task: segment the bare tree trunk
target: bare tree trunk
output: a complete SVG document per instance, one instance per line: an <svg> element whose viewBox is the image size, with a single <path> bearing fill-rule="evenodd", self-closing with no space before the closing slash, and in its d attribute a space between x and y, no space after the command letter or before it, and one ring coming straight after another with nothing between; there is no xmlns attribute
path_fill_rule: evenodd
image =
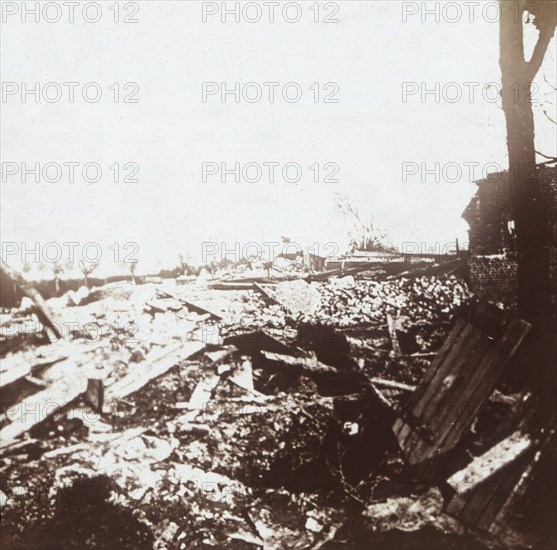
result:
<svg viewBox="0 0 557 550"><path fill-rule="evenodd" d="M502 105L506 120L509 161L509 179L511 203L518 243L518 304L520 316L538 326L551 313L549 271L549 253L545 210L541 195L536 163L534 122L531 93L531 84L541 64L554 30L542 30L530 63L524 60L523 19L522 4L500 0L501 13L500 24L500 64L502 76Z"/></svg>

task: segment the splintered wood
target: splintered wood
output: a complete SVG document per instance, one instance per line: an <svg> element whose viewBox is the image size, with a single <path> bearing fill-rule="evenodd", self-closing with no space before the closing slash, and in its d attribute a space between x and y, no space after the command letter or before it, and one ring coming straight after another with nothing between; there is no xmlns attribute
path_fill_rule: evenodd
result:
<svg viewBox="0 0 557 550"><path fill-rule="evenodd" d="M395 421L393 430L410 464L417 464L436 457L454 447L471 425L479 409L490 396L501 373L531 328L525 321L510 317L493 305L477 303L470 310L468 320L462 319L458 321L439 352L429 367L422 382L410 398L403 415Z"/></svg>
<svg viewBox="0 0 557 550"><path fill-rule="evenodd" d="M448 481L456 493L446 506L446 511L461 522L497 535L505 527L509 517L520 498L524 496L529 487L536 486L536 473L541 469L543 462L554 461L556 437L554 429L550 429L541 437L541 441L534 441L531 436L517 432L504 440L476 459L465 469L453 475Z"/></svg>
<svg viewBox="0 0 557 550"><path fill-rule="evenodd" d="M190 357L204 348L205 344L201 342L191 340L168 349L167 347L161 351L149 356L142 362L134 366L130 366L130 372L120 380L108 388L106 394L105 398L107 402L125 397L140 389L153 379L159 377L181 361Z"/></svg>
<svg viewBox="0 0 557 550"><path fill-rule="evenodd" d="M458 494L464 494L474 489L483 481L492 475L507 464L510 463L527 451L533 444L532 438L528 435L517 432L494 446L481 456L477 457L463 470L456 473L446 481Z"/></svg>
<svg viewBox="0 0 557 550"><path fill-rule="evenodd" d="M142 362L130 367L130 371L121 379L110 386L103 393L100 380L92 385L88 363L89 359L88 352L94 351L93 347L86 351L75 349L70 353L70 346L66 347L68 358L57 363L48 370L45 376L48 387L8 408L7 418L12 422L0 430L0 449L10 444L15 439L83 394L90 401L99 409L104 403L109 404L115 400L123 398L140 389L150 381L162 375L179 362L190 357L205 347L204 343L197 341L187 341L171 348L150 355Z"/></svg>

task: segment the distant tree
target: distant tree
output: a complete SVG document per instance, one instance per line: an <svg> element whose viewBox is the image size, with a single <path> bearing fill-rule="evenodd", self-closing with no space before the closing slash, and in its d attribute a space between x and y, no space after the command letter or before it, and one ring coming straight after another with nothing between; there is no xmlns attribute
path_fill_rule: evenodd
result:
<svg viewBox="0 0 557 550"><path fill-rule="evenodd" d="M78 265L84 277L84 283L87 288L89 288L89 275L95 271L99 267L99 262L85 262L84 260L80 260Z"/></svg>
<svg viewBox="0 0 557 550"><path fill-rule="evenodd" d="M387 232L379 227L373 216L363 217L355 205L343 194L337 193L335 196L336 206L337 210L343 215L345 223L348 228L348 235L350 239L350 249L380 252L389 252L395 250L388 236Z"/></svg>
<svg viewBox="0 0 557 550"><path fill-rule="evenodd" d="M216 260L212 260L209 264L208 266L209 272L210 272L213 279L214 279L216 273L218 268L218 264L217 264Z"/></svg>
<svg viewBox="0 0 557 550"><path fill-rule="evenodd" d="M185 256L181 254L179 256L179 268L182 276L183 275L188 275L190 268L190 267Z"/></svg>
<svg viewBox="0 0 557 550"><path fill-rule="evenodd" d="M270 277L271 275L271 270L273 266L273 261L263 262L263 266L267 273L267 277Z"/></svg>
<svg viewBox="0 0 557 550"><path fill-rule="evenodd" d="M137 261L133 261L131 262L126 262L126 265L131 275L133 285L134 284L136 284L135 273L135 272L137 268Z"/></svg>
<svg viewBox="0 0 557 550"><path fill-rule="evenodd" d="M60 274L64 272L64 266L60 263L55 261L52 265L52 269L54 277L55 287L55 291L57 295L60 293Z"/></svg>

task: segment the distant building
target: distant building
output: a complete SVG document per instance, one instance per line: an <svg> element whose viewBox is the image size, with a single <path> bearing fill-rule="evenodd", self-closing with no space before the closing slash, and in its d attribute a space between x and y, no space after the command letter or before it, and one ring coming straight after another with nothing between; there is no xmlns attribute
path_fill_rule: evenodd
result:
<svg viewBox="0 0 557 550"><path fill-rule="evenodd" d="M308 253L307 255L307 259L306 263L312 271L319 272L325 271L327 258L328 257L316 254Z"/></svg>
<svg viewBox="0 0 557 550"><path fill-rule="evenodd" d="M508 301L509 298L516 297L518 289L517 263L517 246L514 222L511 209L508 172L489 174L486 179L475 182L478 188L476 193L461 216L469 224L469 275L472 289L478 294L494 300ZM555 303L557 280L557 166L539 165L539 179L541 192L546 209L548 221L547 235L550 248L550 274L552 299Z"/></svg>

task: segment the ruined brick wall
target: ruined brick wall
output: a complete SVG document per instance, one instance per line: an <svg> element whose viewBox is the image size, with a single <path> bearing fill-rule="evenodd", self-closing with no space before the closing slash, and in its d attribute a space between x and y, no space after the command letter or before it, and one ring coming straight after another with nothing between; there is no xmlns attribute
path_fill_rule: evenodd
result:
<svg viewBox="0 0 557 550"><path fill-rule="evenodd" d="M516 261L505 257L481 256L471 256L469 259L469 274L471 286L477 294L495 301L501 301L507 303L515 302L518 289L518 282L517 271L518 265Z"/></svg>
<svg viewBox="0 0 557 550"><path fill-rule="evenodd" d="M477 183L479 189L463 213L463 217L469 225L469 272L471 287L476 293L492 300L510 303L515 301L518 286L517 279L517 262L511 258L516 252L516 242L509 229L508 222L512 220L512 216L509 195L508 173L504 172L489 177ZM553 304L557 304L557 169L553 166L539 166L539 173L542 195L549 225L548 232L550 239L550 273L551 295Z"/></svg>
<svg viewBox="0 0 557 550"><path fill-rule="evenodd" d="M479 295L494 301L501 301L507 304L514 304L518 290L518 265L516 260L501 256L470 256L468 265L471 288ZM553 305L557 307L557 250L553 247L550 251L550 292Z"/></svg>

